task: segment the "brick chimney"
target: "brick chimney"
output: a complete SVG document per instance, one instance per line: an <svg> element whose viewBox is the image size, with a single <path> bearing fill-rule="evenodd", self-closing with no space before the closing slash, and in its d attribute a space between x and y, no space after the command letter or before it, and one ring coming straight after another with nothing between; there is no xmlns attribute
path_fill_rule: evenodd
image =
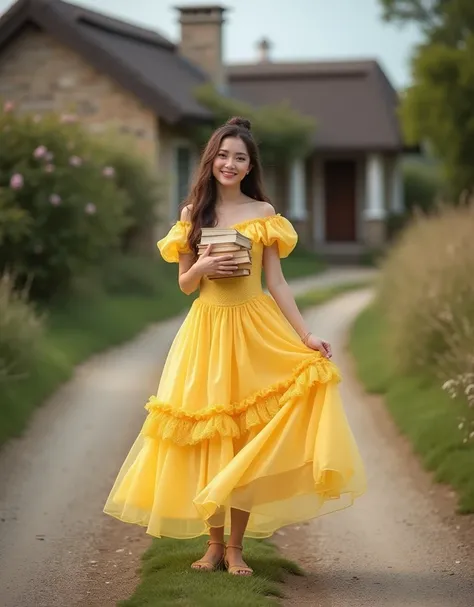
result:
<svg viewBox="0 0 474 607"><path fill-rule="evenodd" d="M223 90L226 84L225 68L223 62L223 28L225 8L217 5L203 6L176 7L180 13L181 35L179 46L181 54L200 67L208 74L218 89Z"/></svg>

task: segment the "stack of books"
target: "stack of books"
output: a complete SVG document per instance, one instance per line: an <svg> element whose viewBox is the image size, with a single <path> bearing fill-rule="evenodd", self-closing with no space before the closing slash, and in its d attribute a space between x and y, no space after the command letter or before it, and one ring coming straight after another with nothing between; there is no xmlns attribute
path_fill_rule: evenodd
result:
<svg viewBox="0 0 474 607"><path fill-rule="evenodd" d="M236 230L231 228L227 229L219 228L202 228L201 239L198 248L198 256L202 255L210 244L213 244L210 256L214 256L232 255L238 268L229 276L213 275L207 277L213 279L237 277L246 276L250 275L251 267L251 253L252 241L248 238Z"/></svg>

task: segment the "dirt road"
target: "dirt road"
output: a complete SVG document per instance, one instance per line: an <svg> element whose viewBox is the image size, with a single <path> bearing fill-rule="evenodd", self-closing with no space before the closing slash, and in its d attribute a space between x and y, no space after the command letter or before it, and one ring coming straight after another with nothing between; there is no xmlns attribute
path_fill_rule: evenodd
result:
<svg viewBox="0 0 474 607"><path fill-rule="evenodd" d="M299 561L308 573L307 578L290 578L285 605L303 607L474 607L474 561L472 551L474 535L474 517L454 517L455 494L444 487L434 486L428 474L423 471L407 443L397 432L380 398L367 396L355 380L350 357L336 355L344 376L342 390L347 412L368 471L368 493L351 508L298 527L282 531L277 541L286 554ZM330 340L338 353L343 351L351 321L367 300L370 294L357 292L346 296L325 307L311 312L308 321Z"/></svg>
<svg viewBox="0 0 474 607"><path fill-rule="evenodd" d="M10 442L0 454L0 607L114 607L117 601L128 597L137 583L136 570L141 555L149 541L142 529L123 524L102 514L103 503L125 454L145 417L142 403L154 392L167 348L180 323L179 319L155 326L129 344L92 359L80 368L74 378L37 412L23 438ZM299 556L311 575L304 579L291 579L287 590L293 599L286 604L340 607L401 607L409 604L424 607L472 607L474 601L466 602L474 590L469 584L469 563L459 535L463 532L435 512L436 503L429 494L430 485L402 444L399 452L399 439L388 420L372 410L372 400L365 398L348 373L347 364L343 363L347 378L343 386L351 420L369 468L370 492L352 509L298 529L286 530L280 541L294 546L293 556ZM350 294L311 313L310 323L316 332L335 341L338 360L346 329L357 312L363 307L368 295ZM294 286L297 291L336 280L325 274L308 284ZM355 278L348 272L338 275L341 283Z"/></svg>

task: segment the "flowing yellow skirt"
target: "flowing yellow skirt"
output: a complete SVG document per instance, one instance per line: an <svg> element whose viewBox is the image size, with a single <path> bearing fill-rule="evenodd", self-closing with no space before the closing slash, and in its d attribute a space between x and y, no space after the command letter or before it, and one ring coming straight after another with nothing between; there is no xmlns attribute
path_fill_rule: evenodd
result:
<svg viewBox="0 0 474 607"><path fill-rule="evenodd" d="M246 536L260 538L269 537L279 528L347 507L365 491L366 482L364 468L341 402L338 389L339 374L334 364L302 344L272 299L262 294L241 305L216 306L197 299L173 342L163 373L158 392L147 404L148 415L141 431L122 467L104 509L109 514L123 521L145 526L151 535L159 537L189 538L208 533L210 527L230 527L230 509L236 508L250 513Z"/></svg>

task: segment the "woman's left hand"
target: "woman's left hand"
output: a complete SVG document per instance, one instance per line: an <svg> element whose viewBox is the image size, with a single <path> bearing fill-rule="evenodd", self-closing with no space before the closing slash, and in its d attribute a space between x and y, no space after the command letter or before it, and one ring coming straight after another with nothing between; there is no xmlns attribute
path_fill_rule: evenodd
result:
<svg viewBox="0 0 474 607"><path fill-rule="evenodd" d="M332 351L330 343L317 337L313 335L310 335L306 342L307 346L312 349L319 351L325 358L332 359Z"/></svg>

